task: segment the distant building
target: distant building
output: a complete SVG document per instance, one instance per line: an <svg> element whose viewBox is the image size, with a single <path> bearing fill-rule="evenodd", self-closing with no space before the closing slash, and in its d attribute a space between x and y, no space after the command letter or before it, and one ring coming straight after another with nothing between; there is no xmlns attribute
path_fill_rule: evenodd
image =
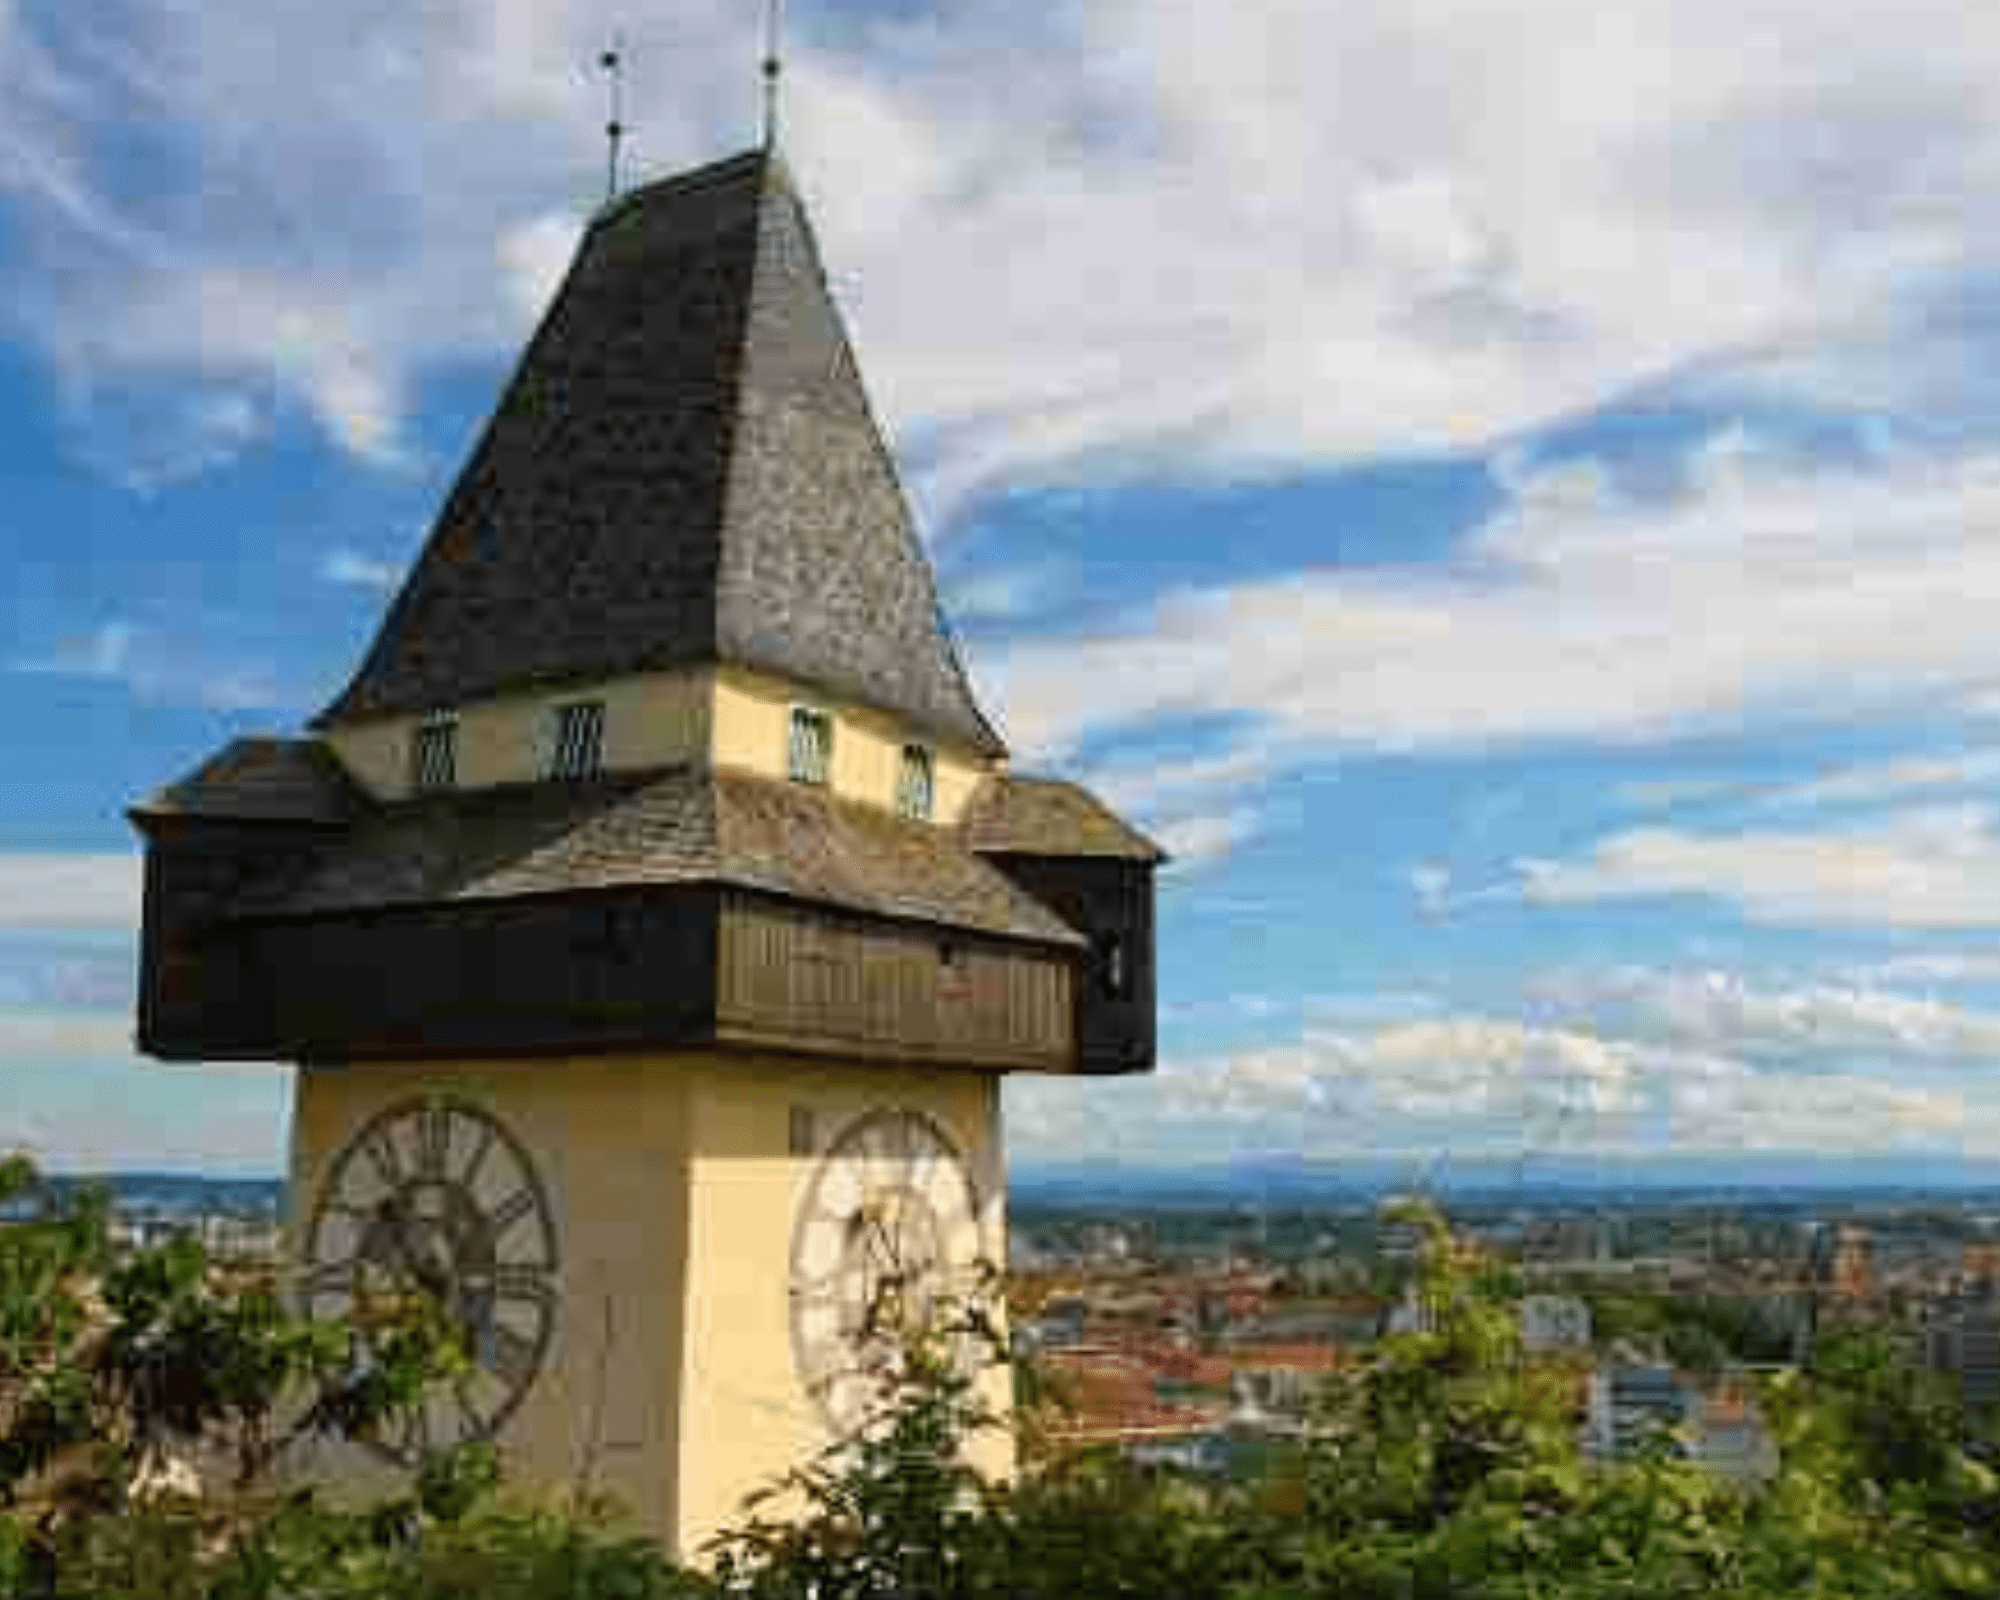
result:
<svg viewBox="0 0 2000 1600"><path fill-rule="evenodd" d="M1292 1432L1327 1379L1348 1364L1341 1349L1325 1344L1290 1344L1232 1349L1228 1354L1230 1391L1240 1407L1247 1404L1275 1419L1270 1431Z"/></svg>
<svg viewBox="0 0 2000 1600"><path fill-rule="evenodd" d="M1599 1367L1590 1384L1586 1428L1586 1450L1598 1460L1624 1458L1635 1454L1652 1434L1663 1428L1677 1428L1689 1419L1694 1402L1669 1366L1611 1364Z"/></svg>
<svg viewBox="0 0 2000 1600"><path fill-rule="evenodd" d="M1849 1300L1868 1299L1874 1291L1873 1240L1866 1226L1843 1223L1836 1228L1828 1261L1825 1284L1835 1298Z"/></svg>
<svg viewBox="0 0 2000 1600"><path fill-rule="evenodd" d="M1234 1454L1231 1442L1226 1434L1217 1430L1157 1437L1132 1438L1121 1442L1121 1452L1128 1460L1142 1467L1168 1467L1212 1477L1227 1476L1231 1470Z"/></svg>
<svg viewBox="0 0 2000 1600"><path fill-rule="evenodd" d="M1267 1308L1242 1335L1247 1342L1295 1344L1314 1343L1335 1346L1371 1343L1381 1333L1381 1312L1364 1302L1316 1306Z"/></svg>
<svg viewBox="0 0 2000 1600"><path fill-rule="evenodd" d="M1926 1319L1925 1336L1927 1362L1931 1367L1954 1377L1967 1409L1977 1410L2000 1404L2000 1299L1982 1291L1973 1295L1956 1294L1934 1303Z"/></svg>
<svg viewBox="0 0 2000 1600"><path fill-rule="evenodd" d="M1265 1459L1272 1443L1300 1437L1304 1429L1297 1419L1269 1413L1247 1394L1241 1395L1221 1424L1179 1434L1131 1434L1120 1440L1121 1454L1139 1466L1171 1467L1209 1477L1253 1476Z"/></svg>
<svg viewBox="0 0 2000 1600"><path fill-rule="evenodd" d="M1768 1480L1780 1467L1779 1448L1749 1395L1740 1385L1731 1384L1703 1397L1697 1410L1692 1451L1694 1458L1728 1481L1747 1487Z"/></svg>
<svg viewBox="0 0 2000 1600"><path fill-rule="evenodd" d="M1081 1344L1084 1340L1087 1317L1087 1308L1084 1300L1076 1295L1051 1298L1036 1316L1024 1322L1023 1331L1032 1343L1045 1350Z"/></svg>
<svg viewBox="0 0 2000 1600"><path fill-rule="evenodd" d="M1295 1367L1273 1367L1253 1369L1240 1368L1233 1373L1231 1381L1232 1395L1240 1409L1270 1417L1295 1418L1303 1412L1312 1381L1309 1374Z"/></svg>
<svg viewBox="0 0 2000 1600"><path fill-rule="evenodd" d="M1593 1326L1589 1305L1574 1296L1540 1294L1527 1296L1522 1302L1520 1313L1521 1337L1524 1350L1531 1354L1573 1349L1588 1349L1592 1344Z"/></svg>
<svg viewBox="0 0 2000 1600"><path fill-rule="evenodd" d="M1967 1242L1962 1248L1961 1274L1968 1286L1983 1287L1989 1289L2000 1285L2000 1246L1990 1242L1980 1243Z"/></svg>
<svg viewBox="0 0 2000 1600"><path fill-rule="evenodd" d="M1423 1231L1416 1224L1396 1214L1396 1208L1408 1200L1406 1196L1393 1196L1384 1200L1377 1213L1375 1238L1377 1254L1385 1260L1404 1262L1414 1261L1420 1255L1423 1243Z"/></svg>
<svg viewBox="0 0 2000 1600"><path fill-rule="evenodd" d="M1412 1284L1397 1303L1387 1308L1381 1315L1379 1330L1382 1335L1435 1332L1439 1323L1437 1307L1428 1300Z"/></svg>

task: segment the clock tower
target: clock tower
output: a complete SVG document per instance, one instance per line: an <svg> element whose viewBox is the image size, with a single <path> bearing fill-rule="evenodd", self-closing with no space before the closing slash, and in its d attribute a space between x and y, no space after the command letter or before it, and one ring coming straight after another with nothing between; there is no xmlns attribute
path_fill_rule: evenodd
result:
<svg viewBox="0 0 2000 1600"><path fill-rule="evenodd" d="M343 1482L398 1473L432 1444L491 1437L516 1481L608 1489L684 1560L738 1515L741 1499L855 1425L874 1341L861 1312L886 1285L920 1316L1006 1251L1000 1081L1007 1072L1130 1074L1153 1066L1153 846L1078 786L1011 773L1003 743L974 700L789 174L763 149L634 190L599 211L354 677L300 736L236 740L132 810L147 845L139 1040L156 1057L296 1061L289 1197L291 1250L302 1304L338 1316L384 1289L433 1296L462 1332L473 1373L376 1447L328 1446L305 1468ZM997 1433L971 1446L976 1465L1007 1476L1012 1447ZM984 1398L1004 1412L1008 1379L989 1368Z"/></svg>

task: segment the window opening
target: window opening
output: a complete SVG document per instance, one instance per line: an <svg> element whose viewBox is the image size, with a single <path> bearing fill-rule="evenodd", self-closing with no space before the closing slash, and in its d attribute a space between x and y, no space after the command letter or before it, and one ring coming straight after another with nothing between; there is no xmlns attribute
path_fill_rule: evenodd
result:
<svg viewBox="0 0 2000 1600"><path fill-rule="evenodd" d="M1128 975L1125 942L1118 933L1103 935L1100 945L1101 973L1106 994L1114 998L1123 998L1127 991Z"/></svg>
<svg viewBox="0 0 2000 1600"><path fill-rule="evenodd" d="M825 786L829 777L832 730L831 719L825 712L805 707L794 707L791 713L789 775L794 782Z"/></svg>
<svg viewBox="0 0 2000 1600"><path fill-rule="evenodd" d="M789 1150L793 1156L809 1156L815 1153L816 1148L813 1110L809 1107L795 1105L790 1108Z"/></svg>
<svg viewBox="0 0 2000 1600"><path fill-rule="evenodd" d="M594 776L601 772L605 709L602 701L587 701L558 706L555 710L555 724L550 776L558 778L582 778Z"/></svg>
<svg viewBox="0 0 2000 1600"><path fill-rule="evenodd" d="M933 754L928 747L913 744L904 746L902 751L896 807L903 816L927 821L932 818L935 802L935 775Z"/></svg>
<svg viewBox="0 0 2000 1600"><path fill-rule="evenodd" d="M456 719L448 714L435 714L425 719L413 732L411 748L411 779L413 787L421 792L453 787L457 782L455 751Z"/></svg>

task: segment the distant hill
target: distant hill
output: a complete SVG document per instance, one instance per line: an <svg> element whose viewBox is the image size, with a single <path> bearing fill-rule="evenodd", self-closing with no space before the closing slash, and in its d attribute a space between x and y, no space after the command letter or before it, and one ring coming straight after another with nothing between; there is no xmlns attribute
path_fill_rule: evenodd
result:
<svg viewBox="0 0 2000 1600"><path fill-rule="evenodd" d="M1769 1202L1862 1193L1874 1197L2000 1193L2000 1164L1958 1161L1864 1158L1840 1161L1806 1157L1747 1158L1739 1154L1606 1162L1584 1157L1491 1158L1433 1162L1351 1160L1315 1162L1283 1155L1172 1168L1019 1161L1012 1166L1009 1190L1015 1200L1055 1205L1349 1204L1417 1190L1457 1200L1571 1207L1620 1199Z"/></svg>

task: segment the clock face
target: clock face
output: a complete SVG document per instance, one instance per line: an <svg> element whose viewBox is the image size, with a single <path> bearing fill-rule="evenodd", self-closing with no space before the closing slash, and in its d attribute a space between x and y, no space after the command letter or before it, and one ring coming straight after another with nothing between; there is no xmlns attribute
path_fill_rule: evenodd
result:
<svg viewBox="0 0 2000 1600"><path fill-rule="evenodd" d="M397 1437L374 1441L377 1449L399 1462L414 1463L425 1449L494 1435L517 1407L547 1359L558 1304L556 1235L546 1195L524 1147L489 1113L463 1100L429 1096L390 1107L370 1120L336 1158L319 1193L307 1235L300 1286L308 1314L354 1319L366 1335L369 1308L420 1293L440 1305L456 1329L473 1370L411 1411Z"/></svg>
<svg viewBox="0 0 2000 1600"><path fill-rule="evenodd" d="M845 1129L825 1152L806 1187L795 1226L791 1279L793 1349L798 1372L832 1430L846 1436L866 1419L880 1380L871 1374L894 1362L898 1344L895 1327L932 1327L946 1295L962 1300L974 1294L981 1243L977 1194L966 1166L943 1131L930 1118L905 1110L870 1111ZM954 1356L966 1371L979 1351L969 1338L954 1336Z"/></svg>

